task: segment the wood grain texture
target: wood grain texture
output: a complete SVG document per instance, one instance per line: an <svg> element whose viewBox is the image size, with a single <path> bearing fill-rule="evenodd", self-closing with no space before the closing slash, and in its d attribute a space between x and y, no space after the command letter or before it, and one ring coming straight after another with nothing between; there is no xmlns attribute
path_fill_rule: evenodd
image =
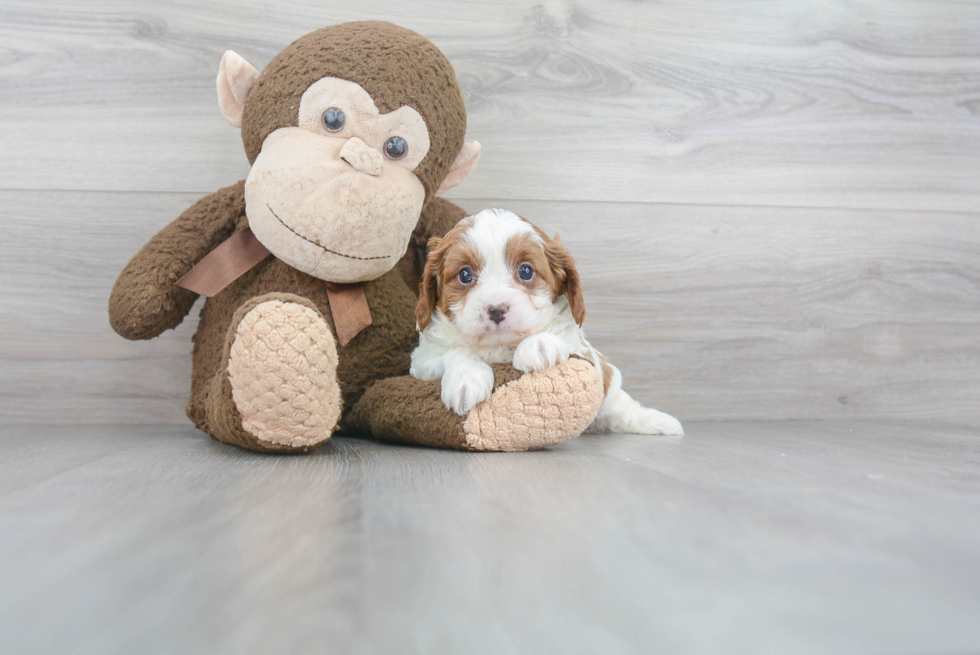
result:
<svg viewBox="0 0 980 655"><path fill-rule="evenodd" d="M711 0L645 3L604 0L593 2L394 3L367 1L350 8L295 2L44 2L13 0L0 4L0 187L5 241L0 273L0 410L9 422L183 423L196 309L180 328L148 343L126 343L108 329L104 308L111 284L126 261L156 231L197 198L247 175L240 139L217 111L213 80L221 52L233 47L260 67L292 39L318 26L355 19L387 18L429 35L457 67L470 113L470 136L484 142L484 155L474 177L454 192L468 210L503 205L563 234L583 267L593 340L624 370L628 389L643 401L688 419L935 417L980 422L980 183L980 3L951 1L730 3Z"/></svg>
<svg viewBox="0 0 980 655"><path fill-rule="evenodd" d="M128 261L156 231L171 221L198 198L192 194L81 193L73 192L0 192L8 216L19 220L6 220L5 255L0 264L0 411L7 421L182 423L187 420L182 411L189 396L191 341L197 322L197 309L175 330L151 341L130 342L115 334L108 324L108 299L114 281Z"/></svg>
<svg viewBox="0 0 980 655"><path fill-rule="evenodd" d="M750 418L755 419L891 417L956 419L980 422L980 222L973 214L667 205L527 202L511 202L508 206L552 233L558 230L581 266L589 315L585 325L594 345L623 370L626 389L644 403L692 419ZM488 205L465 200L466 209L473 212Z"/></svg>
<svg viewBox="0 0 980 655"><path fill-rule="evenodd" d="M980 649L980 436L975 429L928 423L793 422L689 424L686 439L619 436L582 437L541 452L516 455L465 453L393 446L342 438L306 457L256 455L214 442L190 427L0 427L0 627L4 652L141 653L802 653L971 653Z"/></svg>
<svg viewBox="0 0 980 655"><path fill-rule="evenodd" d="M669 205L534 202L522 201L506 205L552 232L559 231L581 267L589 316L585 324L594 344L623 370L627 390L641 401L685 419L936 418L980 423L980 221L966 213L708 207ZM179 328L149 342L127 342L109 329L105 305L117 273L150 236L197 198L191 194L63 192L0 192L0 203L19 220L7 229L5 248L16 256L0 260L0 412L11 422L185 423L182 409L189 393L191 336L196 328L196 309ZM470 199L462 204L472 213L498 202Z"/></svg>
<svg viewBox="0 0 980 655"><path fill-rule="evenodd" d="M225 124L216 107L214 78L221 52L234 48L260 68L287 43L318 26L358 19L388 19L427 34L449 56L463 85L470 115L470 136L485 144L480 168L456 197L977 211L980 201L980 3L945 0L908 0L733 2L709 0L561 2L361 2L349 7L319 3L109 1L84 3L9 0L0 7L0 175L2 188L207 192L246 173L246 163L236 131Z"/></svg>

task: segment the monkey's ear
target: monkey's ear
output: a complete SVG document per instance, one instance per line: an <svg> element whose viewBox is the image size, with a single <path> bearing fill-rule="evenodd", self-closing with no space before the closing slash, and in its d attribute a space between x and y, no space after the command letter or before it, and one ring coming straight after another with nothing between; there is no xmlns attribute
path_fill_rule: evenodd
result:
<svg viewBox="0 0 980 655"><path fill-rule="evenodd" d="M229 50L224 53L220 63L217 79L217 89L219 106L224 117L229 124L241 128L242 114L245 100L252 89L259 76L258 70L234 51Z"/></svg>
<svg viewBox="0 0 980 655"><path fill-rule="evenodd" d="M438 190L436 194L440 194L456 186L465 180L474 169L480 156L481 150L481 145L475 141L464 143L451 168Z"/></svg>

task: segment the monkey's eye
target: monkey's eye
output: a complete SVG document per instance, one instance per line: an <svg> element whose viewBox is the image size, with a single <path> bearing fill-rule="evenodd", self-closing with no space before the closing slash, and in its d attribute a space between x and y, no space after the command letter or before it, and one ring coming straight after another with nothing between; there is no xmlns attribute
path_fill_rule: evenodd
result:
<svg viewBox="0 0 980 655"><path fill-rule="evenodd" d="M473 280L473 275L472 270L468 267L464 267L458 274L458 278L461 283L465 285L470 284Z"/></svg>
<svg viewBox="0 0 980 655"><path fill-rule="evenodd" d="M534 274L534 270L530 265L526 263L522 263L518 269L518 276L521 280L525 281L529 281L533 278Z"/></svg>
<svg viewBox="0 0 980 655"><path fill-rule="evenodd" d="M340 109L336 107L331 107L326 110L323 115L323 122L327 130L334 132L339 132L345 126L346 120L345 113Z"/></svg>
<svg viewBox="0 0 980 655"><path fill-rule="evenodd" d="M404 138L397 136L393 136L386 141L384 145L384 152L387 157L392 160L397 160L402 158L408 153L408 144Z"/></svg>

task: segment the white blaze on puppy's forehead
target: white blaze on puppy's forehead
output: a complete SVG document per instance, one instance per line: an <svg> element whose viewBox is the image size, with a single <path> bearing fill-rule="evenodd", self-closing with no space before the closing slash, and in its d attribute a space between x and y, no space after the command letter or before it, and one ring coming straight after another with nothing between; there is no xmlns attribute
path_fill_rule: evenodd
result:
<svg viewBox="0 0 980 655"><path fill-rule="evenodd" d="M502 209L488 209L466 219L471 223L465 234L467 241L480 255L484 265L482 272L483 276L491 275L503 282L509 281L512 275L507 262L506 253L508 242L514 236L526 234L539 243L541 239L531 224L513 213Z"/></svg>

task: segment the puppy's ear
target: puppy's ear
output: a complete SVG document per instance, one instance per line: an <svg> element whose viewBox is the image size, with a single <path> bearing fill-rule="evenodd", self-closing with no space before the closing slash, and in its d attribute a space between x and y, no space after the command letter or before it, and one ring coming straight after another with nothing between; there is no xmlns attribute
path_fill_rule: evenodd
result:
<svg viewBox="0 0 980 655"><path fill-rule="evenodd" d="M437 302L437 297L439 265L442 254L438 247L443 239L434 236L427 243L427 258L419 288L419 297L415 309L415 313L420 331L424 330L430 321Z"/></svg>
<svg viewBox="0 0 980 655"><path fill-rule="evenodd" d="M561 291L558 295L566 294L572 315L576 323L581 327L586 317L586 313L580 279L574 260L560 241L557 234L552 239L543 234L545 246L545 251L556 280L561 284Z"/></svg>

